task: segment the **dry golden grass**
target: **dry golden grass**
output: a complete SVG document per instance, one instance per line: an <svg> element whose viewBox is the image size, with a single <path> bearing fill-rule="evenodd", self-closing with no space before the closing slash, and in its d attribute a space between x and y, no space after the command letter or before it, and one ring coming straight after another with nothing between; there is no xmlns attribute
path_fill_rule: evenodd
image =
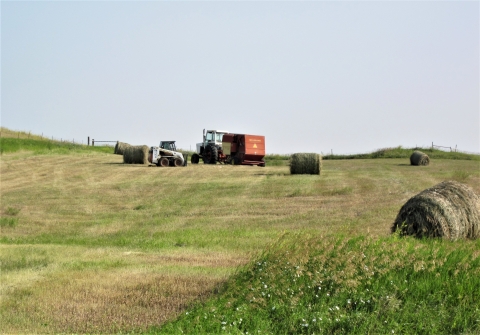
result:
<svg viewBox="0 0 480 335"><path fill-rule="evenodd" d="M29 139L42 139L44 138L40 135L30 133L32 132L19 131L15 131L4 127L0 127L0 137L8 138Z"/></svg>
<svg viewBox="0 0 480 335"><path fill-rule="evenodd" d="M42 288L32 292L28 299L33 300L19 310L18 304L11 303L10 311L18 313L27 313L28 329L41 330L47 332L102 333L115 333L127 330L144 330L153 324L161 324L184 309L194 300L202 299L210 293L222 279L200 274L183 275L179 274L159 273L125 269L99 272L89 270L71 273L66 272L42 283ZM7 330L20 333L23 329L13 329Z"/></svg>
<svg viewBox="0 0 480 335"><path fill-rule="evenodd" d="M145 329L177 316L193 301L205 298L240 265L244 264L285 231L305 230L320 234L341 233L386 236L400 208L412 195L445 179L459 178L480 193L480 163L473 161L436 160L426 169L417 169L401 159L324 161L321 176L291 175L287 166L269 167L190 165L184 168L159 168L152 166L124 165L120 155L94 153L71 155L41 155L32 157L26 152L2 155L0 162L1 192L0 216L6 217L17 211L18 224L11 227L2 227L0 309L2 316L0 331L4 333L107 333Z"/></svg>
<svg viewBox="0 0 480 335"><path fill-rule="evenodd" d="M180 313L192 302L207 297L231 272L233 267L243 264L246 260L238 256L209 252L194 253L184 250L172 251L167 254L151 252L127 251L115 248L90 248L66 246L44 246L40 245L20 246L12 246L2 245L1 250L3 265L18 264L18 260L26 259L30 266L2 272L0 296L2 300L2 320L7 320L0 328L3 333L29 333L33 332L50 333L64 332L83 333L114 333L127 330L143 330L154 324L160 324Z"/></svg>

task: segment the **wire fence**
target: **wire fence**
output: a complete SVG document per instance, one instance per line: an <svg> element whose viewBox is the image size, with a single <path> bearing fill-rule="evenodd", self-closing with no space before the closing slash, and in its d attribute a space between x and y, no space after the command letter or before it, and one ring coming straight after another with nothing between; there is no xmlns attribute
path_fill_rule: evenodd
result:
<svg viewBox="0 0 480 335"><path fill-rule="evenodd" d="M456 144L455 147L445 146L439 145L435 145L432 141L432 147L431 145L432 150L435 149L436 149L444 151L456 152L463 153L467 154L480 155L480 153L476 152L472 152L460 150L456 147L458 146Z"/></svg>
<svg viewBox="0 0 480 335"><path fill-rule="evenodd" d="M446 146L434 145L433 141L432 144L432 149L433 149L437 148L441 150L445 149L449 149L450 152L458 152L457 149L457 145L455 145L455 148L450 147Z"/></svg>

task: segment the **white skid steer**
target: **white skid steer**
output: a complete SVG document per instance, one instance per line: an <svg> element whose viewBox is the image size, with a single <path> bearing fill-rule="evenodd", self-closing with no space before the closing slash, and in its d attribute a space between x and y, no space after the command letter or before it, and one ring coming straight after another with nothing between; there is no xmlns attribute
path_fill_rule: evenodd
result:
<svg viewBox="0 0 480 335"><path fill-rule="evenodd" d="M178 167L182 166L186 166L186 160L182 153L176 151L175 141L161 141L159 146L152 146L149 150L148 161L152 164L163 167L171 166Z"/></svg>

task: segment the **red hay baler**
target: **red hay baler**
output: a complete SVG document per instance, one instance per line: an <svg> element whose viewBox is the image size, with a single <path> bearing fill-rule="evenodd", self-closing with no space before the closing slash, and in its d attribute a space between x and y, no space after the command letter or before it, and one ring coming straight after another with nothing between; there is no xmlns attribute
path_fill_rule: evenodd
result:
<svg viewBox="0 0 480 335"><path fill-rule="evenodd" d="M225 161L225 163L229 163L237 165L252 165L265 166L264 156L265 157L265 136L242 134L224 134L222 141L222 157Z"/></svg>

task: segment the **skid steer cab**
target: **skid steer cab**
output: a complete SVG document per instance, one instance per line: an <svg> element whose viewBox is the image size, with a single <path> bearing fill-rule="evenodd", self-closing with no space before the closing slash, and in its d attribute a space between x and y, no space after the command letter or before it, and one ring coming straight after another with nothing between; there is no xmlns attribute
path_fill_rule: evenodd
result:
<svg viewBox="0 0 480 335"><path fill-rule="evenodd" d="M149 150L148 161L152 164L162 167L166 167L170 166L177 167L186 166L186 160L182 153L178 152L176 148L175 141L161 141L159 146L152 146Z"/></svg>

